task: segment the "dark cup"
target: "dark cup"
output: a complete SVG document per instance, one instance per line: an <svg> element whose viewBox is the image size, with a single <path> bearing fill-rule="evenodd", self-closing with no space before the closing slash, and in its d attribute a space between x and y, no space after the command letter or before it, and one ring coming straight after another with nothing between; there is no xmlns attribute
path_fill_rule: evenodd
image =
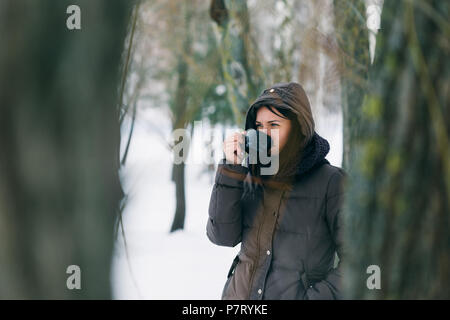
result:
<svg viewBox="0 0 450 320"><path fill-rule="evenodd" d="M249 155L250 163L256 164L261 162L260 156L266 157L270 156L270 150L272 146L272 141L270 136L261 131L253 129L251 129L246 132L245 137L245 152Z"/></svg>

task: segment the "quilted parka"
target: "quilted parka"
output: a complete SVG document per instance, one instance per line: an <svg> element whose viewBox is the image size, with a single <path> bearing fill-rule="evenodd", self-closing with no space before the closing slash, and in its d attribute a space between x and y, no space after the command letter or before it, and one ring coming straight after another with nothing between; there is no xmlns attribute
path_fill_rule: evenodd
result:
<svg viewBox="0 0 450 320"><path fill-rule="evenodd" d="M340 210L344 194L345 171L332 165L325 158L329 150L329 143L315 132L304 150L295 180L288 184L268 179L264 185L263 191L252 198L243 198L244 180L248 172L248 167L221 162L218 167L210 201L206 232L207 236L214 244L232 247L240 244L240 251L232 263L223 288L222 299L278 300L283 299L342 299L342 289L340 265L343 258L342 237L342 221ZM339 258L339 265L334 269L335 252Z"/></svg>

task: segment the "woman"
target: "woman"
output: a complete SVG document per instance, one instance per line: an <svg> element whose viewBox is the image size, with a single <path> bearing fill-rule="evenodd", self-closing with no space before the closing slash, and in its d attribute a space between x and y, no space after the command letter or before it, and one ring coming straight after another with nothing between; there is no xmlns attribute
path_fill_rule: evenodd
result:
<svg viewBox="0 0 450 320"><path fill-rule="evenodd" d="M274 175L261 175L260 164L241 165L244 155L241 145L244 136L237 133L227 138L224 143L225 159L218 167L209 207L209 218L207 224L207 236L214 244L233 247L241 243L240 251L232 263L222 294L222 299L339 299L342 295L339 266L333 269L335 252L342 261L342 234L340 211L345 174L343 170L330 164L325 158L329 150L329 143L314 131L314 123L308 98L299 83L280 83L264 90L247 111L245 129L267 130L267 135L272 135L274 128L278 130L278 145L273 146L279 150L279 169Z"/></svg>

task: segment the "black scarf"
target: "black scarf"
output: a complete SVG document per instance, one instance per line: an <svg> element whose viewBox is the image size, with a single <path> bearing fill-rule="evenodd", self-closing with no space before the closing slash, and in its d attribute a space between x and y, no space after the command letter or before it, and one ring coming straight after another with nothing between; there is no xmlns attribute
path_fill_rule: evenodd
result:
<svg viewBox="0 0 450 320"><path fill-rule="evenodd" d="M301 151L302 153L300 160L294 166L294 170L292 170L292 175L282 177L274 176L252 177L250 172L248 173L244 183L244 190L242 198L247 199L258 198L258 196L262 194L263 190L264 184L274 182L274 185L290 184L302 178L306 174L324 164L329 164L329 161L324 157L329 153L330 147L328 141L315 132L314 134L304 149Z"/></svg>

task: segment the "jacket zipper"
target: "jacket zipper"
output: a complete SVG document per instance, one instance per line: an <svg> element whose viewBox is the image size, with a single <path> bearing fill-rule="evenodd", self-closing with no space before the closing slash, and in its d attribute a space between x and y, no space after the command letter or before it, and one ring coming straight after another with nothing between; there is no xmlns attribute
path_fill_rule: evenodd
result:
<svg viewBox="0 0 450 320"><path fill-rule="evenodd" d="M260 235L260 231L265 221L265 214L263 214L263 218L261 223L258 228L257 239L257 259L255 265L253 266L250 281L249 291L248 300L250 300L252 289L253 284L254 276L255 273L259 263L260 253L260 240L259 242ZM281 201L285 192L284 190L281 195L277 210L279 210L281 203ZM272 229L272 235L273 237L274 229L276 224L276 220L274 226ZM264 210L263 212L266 210L262 209Z"/></svg>
<svg viewBox="0 0 450 320"><path fill-rule="evenodd" d="M264 208L263 210L263 218L261 223L258 228L257 237L257 257L256 262L253 267L250 279L250 283L249 290L248 300L250 300L252 289L253 284L254 276L255 273L259 263L260 251L260 242L259 240L260 236L260 232L264 223L265 219Z"/></svg>

